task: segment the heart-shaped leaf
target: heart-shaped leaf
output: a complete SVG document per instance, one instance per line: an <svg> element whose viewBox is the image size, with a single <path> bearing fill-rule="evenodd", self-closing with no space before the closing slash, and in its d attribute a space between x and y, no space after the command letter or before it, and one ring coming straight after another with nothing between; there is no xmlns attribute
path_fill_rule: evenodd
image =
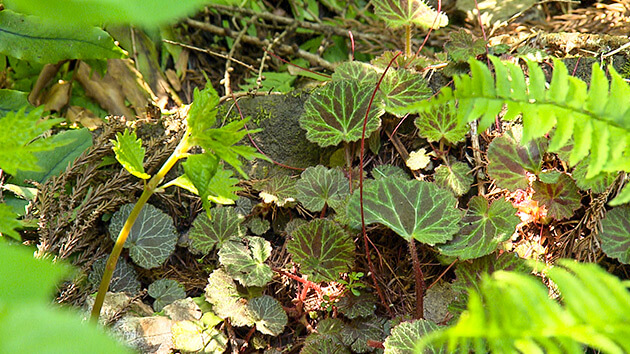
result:
<svg viewBox="0 0 630 354"><path fill-rule="evenodd" d="M531 140L524 146L520 146L520 129L513 129L508 133L495 139L489 144L487 155L489 161L487 171L490 177L494 178L496 186L513 191L517 189L527 189L529 185L529 180L526 172L537 174L541 172L542 158L547 148L547 140L540 138Z"/></svg>
<svg viewBox="0 0 630 354"><path fill-rule="evenodd" d="M380 223L391 229L407 241L414 239L432 245L449 241L455 232L459 229L458 224L462 217L462 213L456 207L457 201L449 191L444 190L429 182L414 180L407 180L396 177L387 177L371 181L365 184L363 192L365 224ZM354 225L361 225L359 194L358 190L352 195L348 208L348 214Z"/></svg>
<svg viewBox="0 0 630 354"><path fill-rule="evenodd" d="M267 284L272 279L273 273L269 265L264 263L270 255L272 250L270 243L261 237L250 236L240 239L233 239L225 242L219 251L219 262L225 266L226 272L235 279L245 286L256 286L261 287Z"/></svg>
<svg viewBox="0 0 630 354"><path fill-rule="evenodd" d="M457 256L461 260L477 258L491 253L495 251L500 242L505 241L511 237L520 220L515 214L517 210L508 202L504 200L495 200L489 205L488 200L480 196L476 196L470 199L468 212L462 220L463 226L454 239L443 245L438 246L439 250L443 253L450 256Z"/></svg>
<svg viewBox="0 0 630 354"><path fill-rule="evenodd" d="M134 176L143 179L149 179L151 176L145 173L143 163L145 155L145 149L142 145L141 139L138 139L135 132L131 132L126 128L123 134L117 132L117 140L109 140L112 143L116 158L123 167Z"/></svg>
<svg viewBox="0 0 630 354"><path fill-rule="evenodd" d="M262 198L264 203L269 204L275 204L280 207L282 207L288 204L295 202L296 192L295 186L296 182L288 176L277 176L267 180L258 182L254 184L254 188L260 190L259 198Z"/></svg>
<svg viewBox="0 0 630 354"><path fill-rule="evenodd" d="M473 178L469 171L471 171L467 164L459 161L454 161L447 165L442 165L436 168L434 176L435 182L438 186L451 191L457 197L461 196L467 193L470 188Z"/></svg>
<svg viewBox="0 0 630 354"><path fill-rule="evenodd" d="M379 79L379 75L373 66L359 61L349 61L341 64L335 68L335 71L332 75L332 81L339 81L348 80L360 82L371 85L376 85Z"/></svg>
<svg viewBox="0 0 630 354"><path fill-rule="evenodd" d="M115 292L124 292L135 295L140 291L141 285L137 278L137 271L130 265L129 265L125 259L119 259L114 270L108 291ZM107 258L101 258L96 260L92 266L92 271L88 276L88 281L93 285L97 287L100 283L103 275Z"/></svg>
<svg viewBox="0 0 630 354"><path fill-rule="evenodd" d="M160 266L174 251L178 236L171 217L150 204L145 204L130 231L124 247L130 249L129 253L134 262L144 268L148 269ZM109 228L111 239L116 240L125 222L129 216L135 204L125 204L112 217Z"/></svg>
<svg viewBox="0 0 630 354"><path fill-rule="evenodd" d="M258 235L262 235L270 229L270 224L268 220L262 219L257 217L253 217L247 224L248 227L253 234Z"/></svg>
<svg viewBox="0 0 630 354"><path fill-rule="evenodd" d="M375 8L375 13L378 17L383 19L390 27L395 28L406 26L414 24L424 28L430 28L437 29L448 25L448 17L444 14L437 12L428 5L422 0L374 0L373 4Z"/></svg>
<svg viewBox="0 0 630 354"><path fill-rule="evenodd" d="M601 223L602 230L598 237L601 239L601 248L608 257L615 258L625 264L630 264L630 206L626 206L616 207L607 212L605 217Z"/></svg>
<svg viewBox="0 0 630 354"><path fill-rule="evenodd" d="M464 122L457 119L457 109L454 102L448 102L444 103L429 111L420 112L418 116L415 120L415 125L418 129L418 135L430 141L437 142L444 139L450 143L455 144L464 140L468 131L468 125Z"/></svg>
<svg viewBox="0 0 630 354"><path fill-rule="evenodd" d="M297 191L296 196L305 208L312 212L317 212L322 210L325 205L329 205L341 202L349 193L349 182L340 169L329 169L321 165L314 167L310 167L303 171L300 178L295 187Z"/></svg>
<svg viewBox="0 0 630 354"><path fill-rule="evenodd" d="M339 144L341 142L353 142L359 140L362 136L363 124L368 106L374 89L373 85L361 84L356 81L345 80L332 82L323 87L316 89L304 104L304 112L299 120L300 126L307 131L306 135L308 140L323 147ZM378 105L381 100L378 94L374 100L368 116L365 134L366 138L381 125L379 117L383 114L383 109Z"/></svg>
<svg viewBox="0 0 630 354"><path fill-rule="evenodd" d="M458 32L452 32L449 36L449 41L445 43L444 48L453 60L461 62L466 62L471 57L476 57L479 55L486 53L486 42L484 39L480 38L475 39L472 34L468 33L464 29L460 29Z"/></svg>
<svg viewBox="0 0 630 354"><path fill-rule="evenodd" d="M390 336L385 340L384 345L385 349L384 354L415 353L415 344L421 337L439 328L435 323L427 320L416 320L411 322L403 322L393 328ZM432 347L422 353L446 353L445 348L438 348Z"/></svg>
<svg viewBox="0 0 630 354"><path fill-rule="evenodd" d="M233 208L225 207L211 209L212 220L205 213L198 215L193 223L188 236L190 238L192 248L205 254L210 253L215 247L220 248L229 240L242 238L245 234L244 230L241 225L244 218L236 213Z"/></svg>
<svg viewBox="0 0 630 354"><path fill-rule="evenodd" d="M233 326L247 326L253 324L253 319L250 317L246 302L241 298L234 280L222 269L220 268L213 271L208 278L208 284L205 289L205 296L207 301L213 305L213 311L220 317L224 319L229 318Z"/></svg>
<svg viewBox="0 0 630 354"><path fill-rule="evenodd" d="M307 224L302 225L292 232L293 239L287 243L287 250L292 255L294 262L300 265L300 271L305 274L309 274L309 280L316 282L327 281L334 281L339 279L339 273L346 272L350 269L354 261L354 252L355 246L349 234L334 222L326 219L317 219L311 221Z"/></svg>
<svg viewBox="0 0 630 354"><path fill-rule="evenodd" d="M413 103L417 102L430 96L432 92L423 76L419 73L405 69L400 69L396 70L390 69L386 74L381 84L380 88L383 93L384 105L384 109L389 113L395 114L399 116L403 116L411 112L405 108Z"/></svg>
<svg viewBox="0 0 630 354"><path fill-rule="evenodd" d="M160 312L165 306L170 304L177 300L185 298L186 294L184 287L176 281L171 279L159 279L148 286L148 295L155 299L153 307L156 312Z"/></svg>
<svg viewBox="0 0 630 354"><path fill-rule="evenodd" d="M288 321L288 317L281 304L274 298L268 295L263 295L263 296L252 299L248 304L249 313L255 324L256 328L259 332L273 336L277 336L282 333Z"/></svg>
<svg viewBox="0 0 630 354"><path fill-rule="evenodd" d="M574 211L581 206L581 197L574 181L567 174L563 174L558 177L558 182L551 184L544 183L539 181L534 181L532 187L535 192L531 198L546 207L548 215L559 220L571 217Z"/></svg>

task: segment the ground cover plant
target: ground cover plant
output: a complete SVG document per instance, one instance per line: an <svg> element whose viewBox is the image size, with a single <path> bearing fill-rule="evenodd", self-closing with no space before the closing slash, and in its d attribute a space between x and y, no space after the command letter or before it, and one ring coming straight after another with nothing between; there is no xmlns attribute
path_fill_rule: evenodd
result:
<svg viewBox="0 0 630 354"><path fill-rule="evenodd" d="M470 10L458 2L459 18L419 0L327 1L294 0L274 7L263 1L218 1L176 25L167 23L199 10L205 2L163 3L165 12L134 2L91 1L84 7L71 5L52 19L49 2L38 3L6 0L0 14L0 52L5 70L0 81L0 198L0 262L6 270L0 298L0 346L6 351L77 350L77 330L100 345L93 351L258 352L342 353L483 352L629 352L627 265L630 260L630 114L627 46L623 42L594 60L568 58L569 46L587 46L574 36L552 54L553 37L544 37L545 48L495 41L485 33L515 30L508 23L522 15L476 5ZM81 323L81 315L45 303L54 292L57 302L79 306L88 303L85 316L112 328L119 340L90 323ZM254 103L280 89L292 106ZM164 340L149 330L148 322L167 322ZM107 292L125 293L126 303L117 310ZM314 150L317 160L290 159L301 150ZM129 338L132 323L143 323L144 332ZM460 27L465 23L479 30L479 37ZM218 57L223 68L208 64L209 56ZM512 19L490 25L488 18ZM277 127L294 126L289 136ZM282 157L275 146L293 151ZM547 4L532 8L561 11Z"/></svg>

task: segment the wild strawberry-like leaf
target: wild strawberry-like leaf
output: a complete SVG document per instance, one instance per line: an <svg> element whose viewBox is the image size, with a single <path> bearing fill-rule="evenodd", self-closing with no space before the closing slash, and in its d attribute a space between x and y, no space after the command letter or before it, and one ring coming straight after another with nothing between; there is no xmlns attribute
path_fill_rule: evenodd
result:
<svg viewBox="0 0 630 354"><path fill-rule="evenodd" d="M270 243L261 237L253 236L248 236L241 239L233 239L225 242L219 251L219 262L224 265L226 272L233 278L237 280L244 286L256 286L261 287L267 284L272 279L273 273L269 265L264 263L270 255L272 250Z"/></svg>
<svg viewBox="0 0 630 354"><path fill-rule="evenodd" d="M325 205L329 205L337 203L344 199L349 193L349 182L340 169L329 169L321 165L314 167L310 167L303 171L300 180L295 184L297 198L305 208L312 212L317 212L322 210Z"/></svg>
<svg viewBox="0 0 630 354"><path fill-rule="evenodd" d="M630 206L626 206L616 207L607 212L605 217L601 223L602 230L598 237L601 239L601 248L608 257L615 258L625 264L630 264Z"/></svg>
<svg viewBox="0 0 630 354"><path fill-rule="evenodd" d="M568 175L564 174L559 176L558 183L548 184L538 181L533 182L532 188L535 192L531 198L547 208L547 215L555 218L559 220L571 217L574 211L581 206L581 197L574 181Z"/></svg>
<svg viewBox="0 0 630 354"><path fill-rule="evenodd" d="M320 321L317 326L317 331L310 334L306 338L303 349L301 350L300 354L317 354L321 353L348 354L351 352L343 345L342 332L345 326L342 320L338 318L327 318Z"/></svg>
<svg viewBox="0 0 630 354"><path fill-rule="evenodd" d="M174 348L186 352L219 353L223 353L227 348L228 339L224 333L210 326L206 326L200 321L176 321L173 325L171 330Z"/></svg>
<svg viewBox="0 0 630 354"><path fill-rule="evenodd" d="M368 340L381 342L384 338L384 326L386 321L388 320L372 316L368 318L358 318L345 325L342 331L342 339L344 344L350 347L353 352L360 353L372 352L373 348L368 345Z"/></svg>
<svg viewBox="0 0 630 354"><path fill-rule="evenodd" d="M451 102L446 102L429 111L421 112L415 120L415 125L419 130L418 135L430 141L437 142L444 139L450 143L455 144L464 140L468 131L468 125L464 122L458 120L455 103Z"/></svg>
<svg viewBox="0 0 630 354"><path fill-rule="evenodd" d="M248 227L253 234L259 236L263 234L269 230L270 228L270 224L268 220L262 219L257 217L253 217L247 224Z"/></svg>
<svg viewBox="0 0 630 354"><path fill-rule="evenodd" d="M427 320L415 320L411 322L403 322L392 329L391 334L384 342L385 354L415 353L415 344L421 337L439 328L435 323ZM438 347L431 347L426 349L422 353L447 353L445 348Z"/></svg>
<svg viewBox="0 0 630 354"><path fill-rule="evenodd" d="M375 167L372 171L372 176L375 180L390 177L394 177L404 179L410 179L408 175L401 167L386 164Z"/></svg>
<svg viewBox="0 0 630 354"><path fill-rule="evenodd" d="M178 237L171 217L150 204L145 204L130 231L124 247L129 249L129 253L134 262L144 268L148 269L160 266L174 251ZM115 241L135 204L125 204L112 217L109 228L111 237Z"/></svg>
<svg viewBox="0 0 630 354"><path fill-rule="evenodd" d="M595 176L587 179L586 176L588 169L588 164L585 159L575 166L572 176L575 181L577 186L582 190L591 190L594 194L603 193L606 189L609 186L613 183L616 177L616 173L605 172L601 172Z"/></svg>
<svg viewBox="0 0 630 354"><path fill-rule="evenodd" d="M396 70L390 69L386 74L380 86L381 91L383 92L384 106L386 112L402 116L411 112L404 108L411 104L428 97L433 93L428 86L423 76L419 73L405 69L400 69Z"/></svg>
<svg viewBox="0 0 630 354"><path fill-rule="evenodd" d="M437 12L422 0L374 0L373 4L375 8L375 13L378 17L383 19L390 27L395 28L407 26L413 23L421 27L437 29L448 25L448 18L445 14Z"/></svg>
<svg viewBox="0 0 630 354"><path fill-rule="evenodd" d="M453 161L450 164L437 167L434 174L435 182L439 187L452 191L456 197L462 196L468 192L473 181L473 178L470 172L471 170L465 162Z"/></svg>
<svg viewBox="0 0 630 354"><path fill-rule="evenodd" d="M238 186L239 180L233 177L233 171L225 169L222 164L218 164L216 171L207 184L206 192L208 201L218 204L227 205L234 204L240 197L235 193L243 189ZM199 196L199 192L195 186L186 174L185 174L162 186L164 188L174 185L187 190Z"/></svg>
<svg viewBox="0 0 630 354"><path fill-rule="evenodd" d="M547 148L547 143L545 139L541 138L531 140L523 146L520 145L520 129L513 129L508 133L495 139L489 144L487 155L489 163L487 171L490 177L494 179L497 186L513 191L517 189L527 189L529 185L529 181L526 172L537 174L541 171L542 158Z"/></svg>
<svg viewBox="0 0 630 354"><path fill-rule="evenodd" d="M288 317L281 304L274 298L268 295L263 295L263 296L252 299L248 304L249 313L254 322L256 329L261 333L273 336L277 336L282 333L288 321Z"/></svg>
<svg viewBox="0 0 630 354"><path fill-rule="evenodd" d="M287 243L287 250L292 255L294 262L300 265L300 271L309 276L309 280L316 282L327 281L334 281L339 279L339 273L346 272L350 269L354 261L354 251L355 247L350 235L333 221L325 219L317 219L311 221L307 224L302 225L292 232L293 239Z"/></svg>
<svg viewBox="0 0 630 354"><path fill-rule="evenodd" d="M280 207L282 207L288 204L294 203L296 195L295 180L286 175L273 177L268 180L258 182L254 184L254 188L260 190L259 197L267 204L275 204Z"/></svg>
<svg viewBox="0 0 630 354"><path fill-rule="evenodd" d="M141 285L137 278L137 271L130 265L129 265L125 259L119 259L116 265L108 291L115 292L125 292L134 295L140 291ZM88 276L89 283L96 287L100 284L104 271L107 258L101 258L96 260L92 266L92 271Z"/></svg>
<svg viewBox="0 0 630 354"><path fill-rule="evenodd" d="M210 213L212 217L211 220L207 214L201 214L195 219L189 232L189 236L192 248L205 254L210 253L216 247L220 249L224 243L233 239L238 240L244 236L245 232L241 224L244 218L236 213L233 208L227 207L213 208Z"/></svg>
<svg viewBox="0 0 630 354"><path fill-rule="evenodd" d="M449 311L455 315L458 315L466 309L469 288L479 292L482 279L496 271L501 270L518 271L526 274L531 272L531 268L526 263L524 259L520 258L516 254L507 252L500 255L492 254L466 262L459 262L455 270L456 280L451 287L457 294L457 299L449 305Z"/></svg>
<svg viewBox="0 0 630 354"><path fill-rule="evenodd" d="M239 327L252 325L254 321L250 316L246 301L240 297L236 284L232 278L221 268L213 270L208 279L208 284L205 289L205 297L208 302L213 305L213 311L220 317L224 319L229 318L232 324Z"/></svg>
<svg viewBox="0 0 630 354"><path fill-rule="evenodd" d="M185 172L186 180L191 182L200 197L205 210L209 215L211 207L209 196L211 195L212 188L214 187L211 182L217 171L219 161L218 157L207 152L205 153L188 156L182 165Z"/></svg>
<svg viewBox="0 0 630 354"><path fill-rule="evenodd" d="M137 138L136 132L131 132L126 128L123 134L117 133L117 140L110 140L113 146L113 151L115 152L115 156L118 161L128 172L137 177L143 179L149 179L151 176L145 173L143 163L145 155L145 149L142 145L142 140Z"/></svg>
<svg viewBox="0 0 630 354"><path fill-rule="evenodd" d="M454 61L465 62L471 57L475 57L486 53L486 41L481 38L475 39L472 34L468 33L464 29L460 29L459 31L451 33L449 36L449 41L445 43L444 48Z"/></svg>
<svg viewBox="0 0 630 354"><path fill-rule="evenodd" d="M332 81L339 81L348 80L360 82L365 84L376 85L379 79L379 75L373 66L359 61L349 61L341 64L335 68L335 71L332 75Z"/></svg>
<svg viewBox="0 0 630 354"><path fill-rule="evenodd" d="M184 286L180 284L176 281L171 279L159 279L148 286L148 295L155 299L153 307L156 312L160 312L166 306L177 300L185 298L186 294Z"/></svg>
<svg viewBox="0 0 630 354"><path fill-rule="evenodd" d="M481 196L474 196L469 203L469 208L465 216L462 220L463 227L461 229L452 240L445 244L437 246L442 253L451 256L457 256L461 260L477 258L487 255L495 251L499 243L508 240L514 232L520 220L515 214L517 210L509 202L500 199L494 201L489 205L488 200Z"/></svg>
<svg viewBox="0 0 630 354"><path fill-rule="evenodd" d="M300 126L307 131L306 135L308 140L323 147L339 144L341 142L353 142L359 140L362 136L363 123L370 100L374 89L373 85L365 84L354 81L345 80L332 82L323 87L316 89L304 104L304 112L299 120ZM379 107L380 95L376 95L369 113L365 133L367 137L380 126L380 117L383 113L383 109Z"/></svg>
<svg viewBox="0 0 630 354"><path fill-rule="evenodd" d="M365 317L373 315L376 308L376 301L373 295L362 291L360 295L356 296L350 291L337 302L337 309L349 319L354 319L360 317Z"/></svg>
<svg viewBox="0 0 630 354"><path fill-rule="evenodd" d="M391 229L407 241L414 239L432 245L449 241L455 232L459 229L458 224L462 217L462 213L456 207L457 201L449 191L444 190L429 182L414 180L407 180L396 177L389 177L371 181L365 184L363 192L365 224L380 223ZM358 190L352 195L348 208L348 214L354 225L361 225L359 194Z"/></svg>

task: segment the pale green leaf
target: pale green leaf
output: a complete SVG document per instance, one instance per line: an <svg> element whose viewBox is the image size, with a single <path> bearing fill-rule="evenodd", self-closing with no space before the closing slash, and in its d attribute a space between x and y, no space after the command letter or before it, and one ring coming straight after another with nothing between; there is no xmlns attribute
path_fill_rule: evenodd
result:
<svg viewBox="0 0 630 354"><path fill-rule="evenodd" d="M445 14L437 12L422 0L374 0L373 4L375 8L375 13L378 17L383 19L391 28L396 28L415 24L423 28L430 28L437 29L448 25L448 18Z"/></svg>
<svg viewBox="0 0 630 354"><path fill-rule="evenodd" d="M393 328L390 336L384 341L385 354L407 354L414 353L415 345L418 339L430 332L435 331L439 327L434 323L427 320L415 320L411 322L403 322ZM425 349L422 353L446 353L445 349L438 346Z"/></svg>
<svg viewBox="0 0 630 354"><path fill-rule="evenodd" d="M406 160L406 164L408 168L415 171L418 170L423 169L427 167L431 160L431 156L436 155L433 153L426 153L426 149L422 148L417 150L410 153L408 159Z"/></svg>
<svg viewBox="0 0 630 354"><path fill-rule="evenodd" d="M203 326L199 321L179 321L174 323L171 330L173 339L173 346L177 349L187 352L222 353L227 349L228 338L224 333L212 327Z"/></svg>
<svg viewBox="0 0 630 354"><path fill-rule="evenodd" d="M155 299L153 306L153 308L156 312L160 312L165 306L170 304L177 300L185 298L186 294L184 287L176 281L171 279L159 279L149 285L147 294Z"/></svg>
<svg viewBox="0 0 630 354"><path fill-rule="evenodd" d="M227 273L233 278L237 280L244 286L254 286L263 287L272 279L273 273L269 265L265 264L272 251L271 244L263 238L255 236L248 236L241 239L230 239L223 244L219 251L219 262L224 266Z"/></svg>
<svg viewBox="0 0 630 354"><path fill-rule="evenodd" d="M249 313L246 303L241 298L234 280L222 269L220 268L213 271L208 278L208 284L205 289L205 296L207 301L213 305L213 311L220 317L224 319L229 318L233 326L245 326L252 325L254 322Z"/></svg>
<svg viewBox="0 0 630 354"><path fill-rule="evenodd" d="M210 194L213 187L212 180L216 173L218 168L218 159L216 156L206 152L206 153L189 156L182 164L185 172L186 179L191 182L197 191L200 197L205 210L209 215L211 206L210 201Z"/></svg>
<svg viewBox="0 0 630 354"><path fill-rule="evenodd" d="M210 253L215 247L219 249L229 240L233 239L237 240L241 238L246 234L241 224L244 218L237 214L233 208L225 207L215 208L210 210L210 219L206 213L198 215L193 223L188 236L191 241L192 248L205 254Z"/></svg>
<svg viewBox="0 0 630 354"><path fill-rule="evenodd" d="M116 158L121 165L129 172L136 177L143 179L149 179L151 176L145 173L143 162L145 157L145 149L142 145L142 140L138 139L135 132L131 132L126 128L123 134L117 132L117 140L109 140L112 143Z"/></svg>
<svg viewBox="0 0 630 354"><path fill-rule="evenodd" d="M452 144L454 144L464 140L468 131L468 125L464 122L457 119L457 109L453 102L445 102L444 104L438 105L427 111L421 112L415 120L415 124L418 129L418 135L432 141L437 142L444 139Z"/></svg>
<svg viewBox="0 0 630 354"><path fill-rule="evenodd" d="M20 228L20 223L17 219L18 215L14 213L11 207L4 203L0 203L0 237L8 236L18 241L21 241L21 237L16 229Z"/></svg>
<svg viewBox="0 0 630 354"><path fill-rule="evenodd" d="M270 178L270 179L258 182L254 184L254 188L260 190L259 197L267 204L275 204L280 207L290 204L295 202L296 192L296 181L288 176L283 175Z"/></svg>
<svg viewBox="0 0 630 354"><path fill-rule="evenodd" d="M248 304L249 313L255 324L256 329L261 333L273 336L277 336L281 334L288 321L288 317L281 304L274 298L268 295L263 295L263 296L252 299Z"/></svg>
<svg viewBox="0 0 630 354"><path fill-rule="evenodd" d="M467 193L470 189L473 179L470 168L465 162L454 161L447 165L442 165L436 168L434 176L437 185L445 189L452 191L455 196L459 197Z"/></svg>

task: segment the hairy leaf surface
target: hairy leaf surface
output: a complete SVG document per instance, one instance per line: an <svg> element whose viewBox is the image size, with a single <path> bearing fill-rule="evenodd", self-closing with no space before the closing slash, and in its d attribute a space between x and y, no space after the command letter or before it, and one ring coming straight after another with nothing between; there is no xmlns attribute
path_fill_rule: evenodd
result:
<svg viewBox="0 0 630 354"><path fill-rule="evenodd" d="M390 336L384 341L385 354L391 354L414 353L414 349L417 341L423 336L438 329L438 326L434 323L430 321L421 319L423 320L415 320L411 322L403 322L393 328ZM445 349L438 346L427 348L421 353L446 353Z"/></svg>
<svg viewBox="0 0 630 354"><path fill-rule="evenodd" d="M578 209L581 205L581 196L575 183L567 174L561 174L556 183L549 184L538 181L534 181L532 187L535 192L531 198L546 207L548 215L559 220L571 217L574 211Z"/></svg>
<svg viewBox="0 0 630 354"><path fill-rule="evenodd" d="M111 279L108 291L115 292L125 292L132 295L136 295L140 292L141 284L137 277L138 275L135 269L124 259L119 259L117 263ZM93 286L98 287L102 279L106 264L107 258L101 258L96 260L92 266L92 271L88 276L88 280Z"/></svg>
<svg viewBox="0 0 630 354"><path fill-rule="evenodd" d="M282 207L288 204L295 202L296 192L296 181L288 176L287 175L273 177L268 180L258 182L254 184L254 188L260 190L259 196L262 198L264 203L271 204L275 204L280 207Z"/></svg>
<svg viewBox="0 0 630 354"><path fill-rule="evenodd" d="M450 143L454 144L464 140L468 130L468 124L457 119L457 110L453 102L445 102L444 104L435 106L433 110L420 113L415 120L415 124L418 129L418 135L432 141L437 142L444 139Z"/></svg>
<svg viewBox="0 0 630 354"><path fill-rule="evenodd" d="M468 192L473 181L473 177L470 172L471 170L465 162L454 161L447 165L442 165L436 168L434 176L436 184L440 187L446 189L451 190L456 197L460 197Z"/></svg>
<svg viewBox="0 0 630 354"><path fill-rule="evenodd" d="M268 295L263 295L263 296L252 299L248 304L250 315L254 322L257 330L262 333L273 336L277 336L282 333L288 321L288 317L281 304L274 298Z"/></svg>
<svg viewBox="0 0 630 354"><path fill-rule="evenodd" d="M601 243L601 248L609 257L618 259L621 263L630 264L630 206L622 206L616 207L607 212L605 217L601 223L602 230L599 236Z"/></svg>
<svg viewBox="0 0 630 354"><path fill-rule="evenodd" d="M126 128L123 134L117 133L117 140L110 140L113 146L113 150L118 161L128 172L137 177L143 179L149 179L151 176L145 173L143 162L145 157L145 149L142 145L142 140L137 138L136 132L131 132Z"/></svg>
<svg viewBox="0 0 630 354"><path fill-rule="evenodd" d="M220 317L224 319L229 318L233 326L245 326L252 325L254 322L250 315L246 301L240 297L236 284L232 278L221 268L213 270L208 279L208 284L205 289L205 296L207 301L213 305L213 311Z"/></svg>
<svg viewBox="0 0 630 354"><path fill-rule="evenodd" d="M189 232L189 237L191 241L192 248L206 254L210 253L215 247L220 249L224 243L229 240L242 238L245 234L243 227L241 225L243 217L237 214L233 208L225 207L213 208L210 213L212 217L211 220L207 214L200 214L194 221L191 229Z"/></svg>
<svg viewBox="0 0 630 354"><path fill-rule="evenodd" d="M383 92L384 106L385 111L400 116L411 113L404 108L419 100L427 98L432 94L431 90L428 86L423 76L419 73L405 69L397 69L399 70L390 69L386 74L380 86L381 91Z"/></svg>
<svg viewBox="0 0 630 354"><path fill-rule="evenodd" d="M297 199L303 204L305 208L312 212L317 212L322 210L325 205L329 205L341 202L349 193L349 182L340 169L329 169L321 165L314 167L310 167L303 171L300 179L295 186L297 192L296 195Z"/></svg>
<svg viewBox="0 0 630 354"><path fill-rule="evenodd" d="M389 27L396 28L415 24L424 28L430 28L437 29L448 25L448 17L444 14L437 12L422 0L374 0L373 4L375 8L375 14L386 21Z"/></svg>
<svg viewBox="0 0 630 354"><path fill-rule="evenodd" d="M153 306L153 308L156 312L160 312L166 306L177 300L185 298L186 296L185 288L175 280L169 279L159 279L148 286L148 294L155 299Z"/></svg>
<svg viewBox="0 0 630 354"><path fill-rule="evenodd" d="M273 273L269 265L264 263L271 254L272 248L270 243L261 237L253 236L248 236L241 239L232 239L225 242L219 251L219 262L224 265L226 272L232 277L240 282L243 286L254 286L263 287L272 279Z"/></svg>
<svg viewBox="0 0 630 354"><path fill-rule="evenodd" d="M376 85L379 79L379 75L373 66L359 61L349 61L340 64L332 75L332 80L337 81L350 80L364 83L365 84Z"/></svg>
<svg viewBox="0 0 630 354"><path fill-rule="evenodd" d="M353 320L345 325L342 331L342 337L343 343L351 348L353 352L362 353L372 352L373 348L368 345L368 341L382 341L384 337L384 324L388 320L374 316L366 318L358 318Z"/></svg>

